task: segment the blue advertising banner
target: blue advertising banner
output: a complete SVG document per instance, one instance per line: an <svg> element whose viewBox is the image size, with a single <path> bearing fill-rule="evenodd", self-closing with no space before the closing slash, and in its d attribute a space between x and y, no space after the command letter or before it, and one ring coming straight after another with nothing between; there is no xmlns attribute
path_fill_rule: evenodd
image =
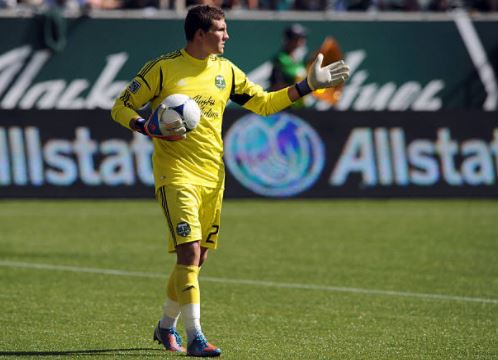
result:
<svg viewBox="0 0 498 360"><path fill-rule="evenodd" d="M290 114L284 113L265 119L252 115L243 115L230 126L225 137L225 159L230 173L237 181L228 181L228 195L249 196L253 194L275 197L299 196L307 197L498 197L498 125L494 114L481 112L407 112L372 112L358 113L301 111Z"/></svg>
<svg viewBox="0 0 498 360"><path fill-rule="evenodd" d="M227 110L224 126L225 160L227 171L226 198L265 197L278 198L301 197L307 198L376 197L498 197L498 127L494 113L478 111L424 112L344 112L336 111L320 112L309 110L286 112L264 118L245 111ZM101 110L83 111L15 111L0 111L0 198L148 198L154 195L151 159L152 145L147 137L129 131L111 120L109 112Z"/></svg>

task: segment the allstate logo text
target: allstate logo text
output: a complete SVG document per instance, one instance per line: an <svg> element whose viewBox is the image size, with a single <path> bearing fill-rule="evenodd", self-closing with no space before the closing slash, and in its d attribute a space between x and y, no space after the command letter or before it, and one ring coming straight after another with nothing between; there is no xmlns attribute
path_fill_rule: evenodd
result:
<svg viewBox="0 0 498 360"><path fill-rule="evenodd" d="M308 189L315 183L324 166L324 147L320 138L314 129L304 121L296 116L286 113L281 113L267 117L263 117L253 114L246 115L238 120L230 129L225 138L225 160L228 168L237 180L247 188L260 195L275 197L286 197L295 195Z"/></svg>

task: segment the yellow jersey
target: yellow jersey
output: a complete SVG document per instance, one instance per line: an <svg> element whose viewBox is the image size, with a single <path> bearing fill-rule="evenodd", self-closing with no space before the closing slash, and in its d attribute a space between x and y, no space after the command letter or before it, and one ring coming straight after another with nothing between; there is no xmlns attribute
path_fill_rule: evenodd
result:
<svg viewBox="0 0 498 360"><path fill-rule="evenodd" d="M213 55L201 60L190 56L184 48L162 56L146 63L145 65L116 100L112 110L112 118L128 129L130 120L139 116L137 111L149 102L153 111L167 96L178 93L187 95L197 102L201 110L201 119L197 127L187 134L187 139L179 141L169 141L153 138L154 149L152 159L155 184L156 189L167 184L193 184L214 187L223 186L225 174L223 160L222 117L228 101L231 100L249 110L263 116L275 113L287 107L292 103L287 93L287 88L273 92L267 92L260 86L251 82L243 72L227 59Z"/></svg>

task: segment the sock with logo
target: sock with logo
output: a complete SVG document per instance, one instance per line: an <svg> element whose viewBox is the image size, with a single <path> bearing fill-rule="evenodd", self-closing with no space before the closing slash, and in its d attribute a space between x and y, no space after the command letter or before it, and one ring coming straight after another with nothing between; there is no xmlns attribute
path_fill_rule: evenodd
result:
<svg viewBox="0 0 498 360"><path fill-rule="evenodd" d="M163 306L163 316L160 321L160 328L176 328L178 319L181 313L176 290L176 267L175 267L170 275L167 286L167 297L165 302Z"/></svg>
<svg viewBox="0 0 498 360"><path fill-rule="evenodd" d="M198 333L202 334L200 322L200 291L198 279L199 270L199 266L189 265L190 266L176 264L176 291L181 312L187 334L187 343L190 343Z"/></svg>

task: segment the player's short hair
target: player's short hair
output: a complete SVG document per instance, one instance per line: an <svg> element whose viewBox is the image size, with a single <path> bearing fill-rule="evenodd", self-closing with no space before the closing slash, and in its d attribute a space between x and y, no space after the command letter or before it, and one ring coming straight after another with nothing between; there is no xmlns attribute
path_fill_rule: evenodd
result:
<svg viewBox="0 0 498 360"><path fill-rule="evenodd" d="M192 41L197 30L201 29L204 31L208 31L211 27L214 20L220 20L225 18L224 12L221 8L209 5L198 5L189 9L189 10L185 19L184 28L187 41Z"/></svg>

